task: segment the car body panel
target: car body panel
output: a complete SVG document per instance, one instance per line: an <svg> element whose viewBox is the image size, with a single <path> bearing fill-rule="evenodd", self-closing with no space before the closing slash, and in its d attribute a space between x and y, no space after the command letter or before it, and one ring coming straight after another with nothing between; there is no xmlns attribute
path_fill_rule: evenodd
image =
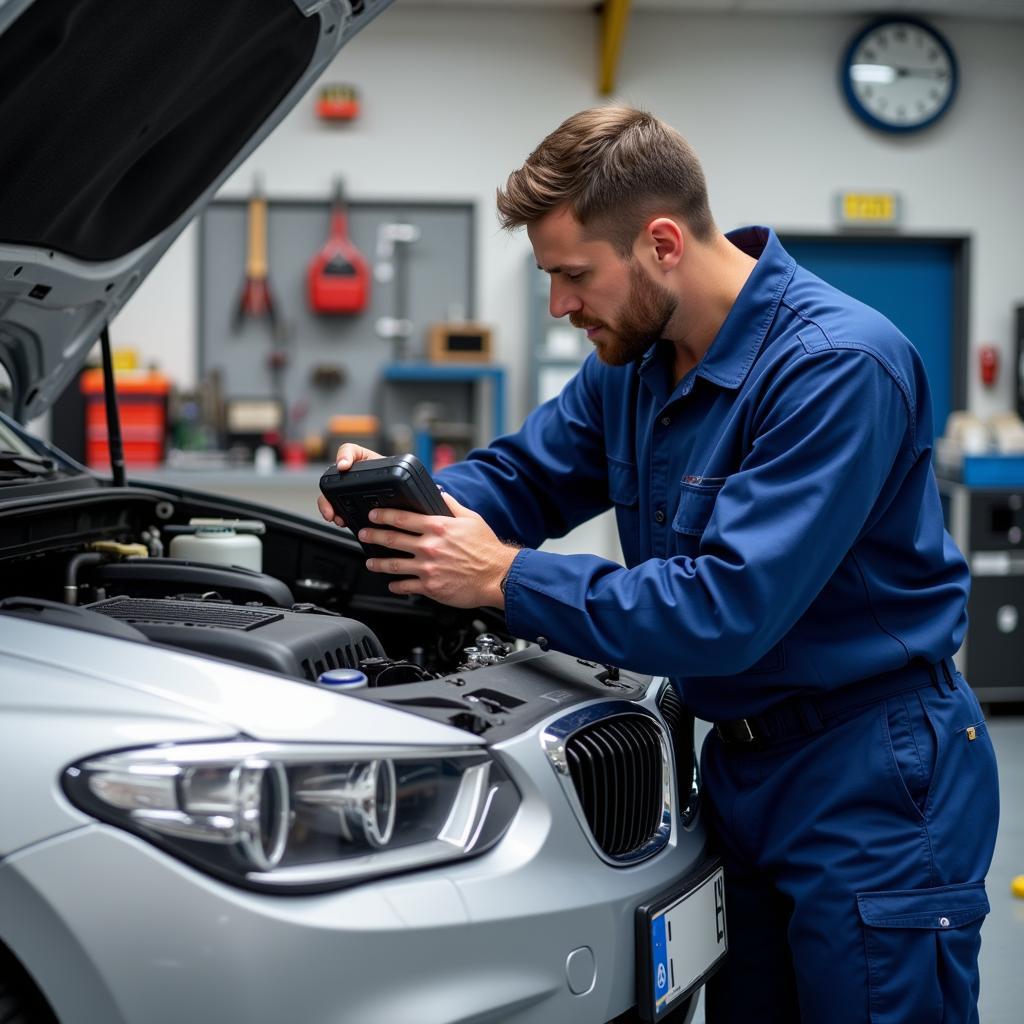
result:
<svg viewBox="0 0 1024 1024"><path fill-rule="evenodd" d="M261 740L317 743L396 743L443 746L472 746L484 742L462 731L395 708L378 705L265 672L156 645L129 641L0 616L0 665L10 684L0 701L6 707L16 706L23 698L13 683L19 672L18 663L43 666L54 673L45 686L29 697L31 701L46 699L53 710L68 714L115 714L135 702L149 705L182 720L195 719ZM82 694L83 680L91 677L93 692ZM69 692L58 692L63 684Z"/></svg>
<svg viewBox="0 0 1024 1024"><path fill-rule="evenodd" d="M51 800L62 767L104 751L163 743L226 739L244 735L252 739L327 744L406 744L468 747L483 744L480 738L395 708L370 703L260 671L165 648L0 616L0 743L20 782L0 791L0 857L91 820L60 796Z"/></svg>
<svg viewBox="0 0 1024 1024"><path fill-rule="evenodd" d="M287 1019L368 1024L551 1024L600 1024L635 1003L634 914L639 904L670 887L707 853L702 829L676 830L667 849L636 868L609 870L593 853L579 823L564 805L560 788L540 746L541 727L494 749L521 791L523 803L502 843L478 858L425 873L380 880L339 892L282 899L223 886L134 837L102 825L91 825L16 854L0 864L0 903L21 909L19 917L45 914L63 934L60 943L42 945L31 929L2 935L53 997L55 1009L76 1007L75 1019L162 1024L183 1019L213 1020L242 1012L249 1024L272 1024ZM593 986L578 996L569 990L565 963L573 951L588 948L594 956ZM76 961L86 949L93 977L83 985L80 966L66 974L61 968L62 954ZM117 890L78 884L82 877L117 879ZM86 991L95 999L95 1015L82 1009Z"/></svg>

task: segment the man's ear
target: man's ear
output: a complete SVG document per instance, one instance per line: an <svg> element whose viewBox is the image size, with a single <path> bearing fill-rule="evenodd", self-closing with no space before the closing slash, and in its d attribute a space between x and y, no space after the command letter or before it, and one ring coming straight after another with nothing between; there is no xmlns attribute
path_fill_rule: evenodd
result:
<svg viewBox="0 0 1024 1024"><path fill-rule="evenodd" d="M682 230L674 219L667 217L658 217L649 222L644 230L644 236L653 249L654 255L662 269L671 269L675 267L682 257L685 243L684 235Z"/></svg>

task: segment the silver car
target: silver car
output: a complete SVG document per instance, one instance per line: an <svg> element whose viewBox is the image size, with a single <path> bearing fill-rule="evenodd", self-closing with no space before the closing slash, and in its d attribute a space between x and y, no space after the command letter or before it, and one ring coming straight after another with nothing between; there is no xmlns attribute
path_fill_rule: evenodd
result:
<svg viewBox="0 0 1024 1024"><path fill-rule="evenodd" d="M727 945L721 875L702 831L691 718L665 682L515 641L496 609L459 611L389 593L347 530L192 490L93 474L21 426L52 406L125 300L188 222L387 0L158 0L0 0L0 558L0 1013L13 1022L339 1022L369 1024L684 1021ZM223 557L171 557L174 538L204 533L258 553L258 568Z"/></svg>

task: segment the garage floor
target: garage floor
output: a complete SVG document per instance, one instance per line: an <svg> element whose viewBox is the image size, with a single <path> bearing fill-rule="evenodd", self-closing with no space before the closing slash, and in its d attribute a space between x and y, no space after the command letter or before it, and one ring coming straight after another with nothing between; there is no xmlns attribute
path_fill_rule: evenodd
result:
<svg viewBox="0 0 1024 1024"><path fill-rule="evenodd" d="M1011 880L1018 875L1024 875L1024 715L1007 715L1001 707L987 709L989 728L997 754L1000 777L1001 811L999 832L993 862L986 882L992 911L982 930L980 1020L984 1024L1020 1024L1024 1005L1024 900L1013 897L1010 891ZM702 1002L694 1019L694 1024L706 1024Z"/></svg>

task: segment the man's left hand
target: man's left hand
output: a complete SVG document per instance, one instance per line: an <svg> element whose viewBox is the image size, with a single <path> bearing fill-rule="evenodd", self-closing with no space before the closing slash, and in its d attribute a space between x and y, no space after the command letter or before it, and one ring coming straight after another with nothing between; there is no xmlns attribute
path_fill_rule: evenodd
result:
<svg viewBox="0 0 1024 1024"><path fill-rule="evenodd" d="M374 525L359 532L359 540L402 552L409 552L414 557L372 558L365 563L370 571L393 575L408 575L414 578L391 582L388 589L395 594L421 594L447 605L462 608L485 606L505 608L500 585L519 549L500 540L479 514L463 506L451 495L444 493L443 497L455 517L428 516L413 512L382 508L371 510L369 516ZM411 531L411 535L398 532L390 527Z"/></svg>

